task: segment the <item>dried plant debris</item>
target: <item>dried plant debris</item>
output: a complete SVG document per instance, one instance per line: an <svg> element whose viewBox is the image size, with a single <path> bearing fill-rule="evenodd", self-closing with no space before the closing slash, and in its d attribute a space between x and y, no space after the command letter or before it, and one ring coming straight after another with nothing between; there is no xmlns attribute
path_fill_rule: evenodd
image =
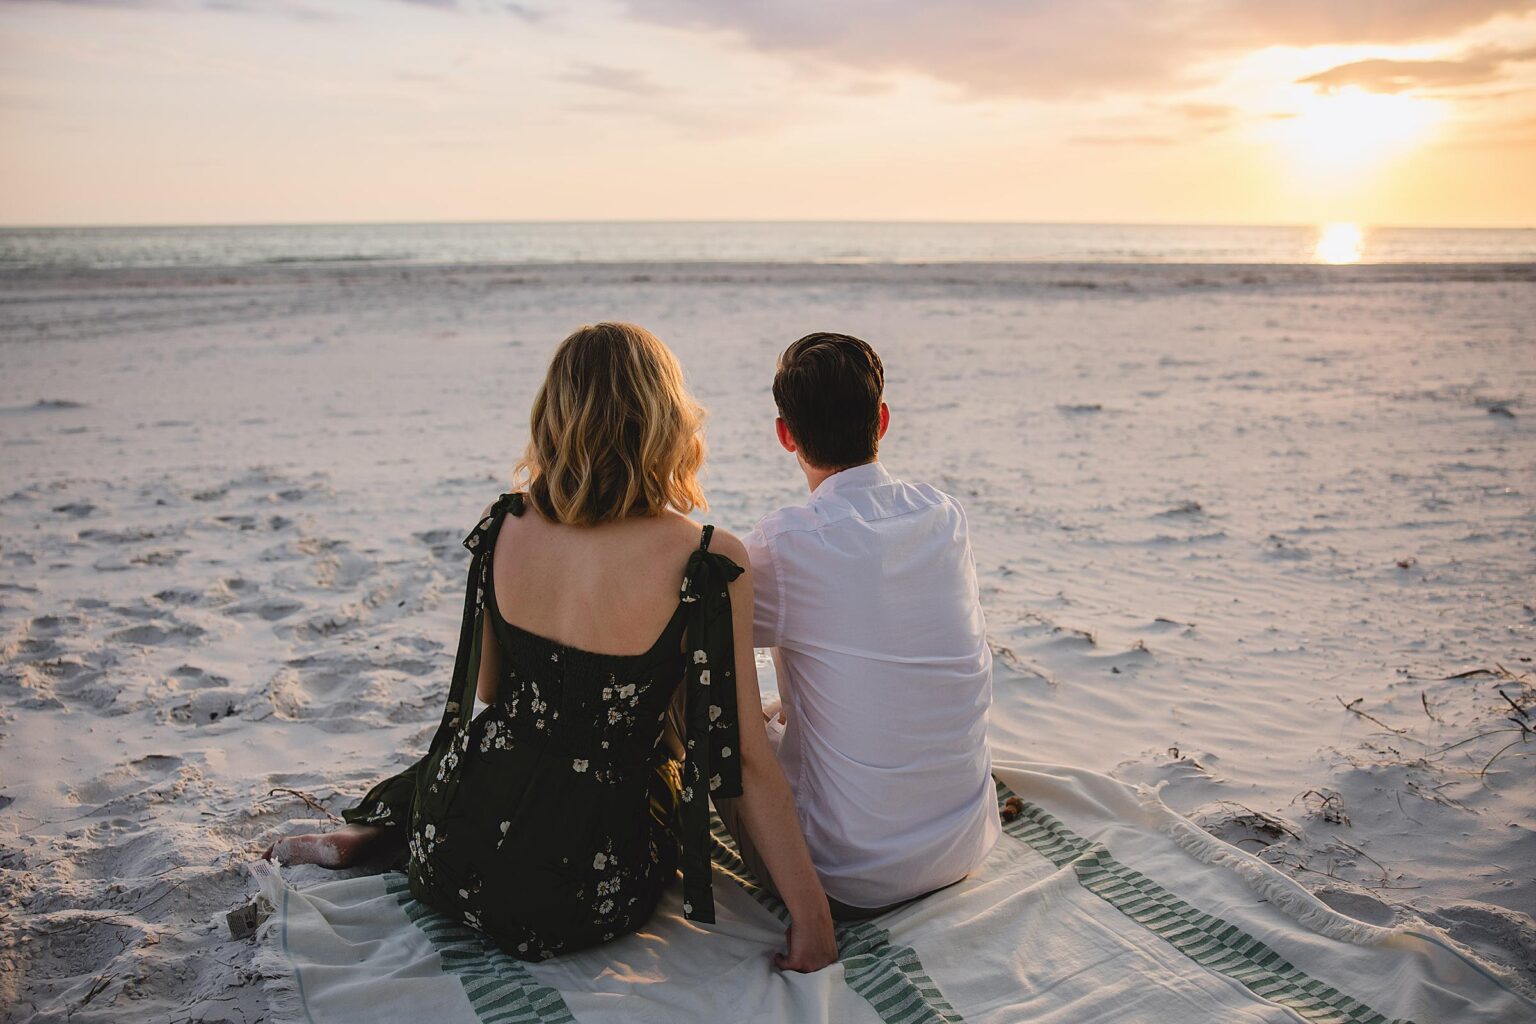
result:
<svg viewBox="0 0 1536 1024"><path fill-rule="evenodd" d="M1340 793L1330 789L1309 789L1295 798L1292 802L1300 801L1309 814L1322 819L1326 823L1345 826L1351 826L1350 819L1344 809L1344 803Z"/></svg>

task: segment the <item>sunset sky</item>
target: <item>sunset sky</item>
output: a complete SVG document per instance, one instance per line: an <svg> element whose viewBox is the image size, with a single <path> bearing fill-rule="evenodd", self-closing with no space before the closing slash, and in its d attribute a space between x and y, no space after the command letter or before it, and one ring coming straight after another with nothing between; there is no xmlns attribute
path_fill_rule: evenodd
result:
<svg viewBox="0 0 1536 1024"><path fill-rule="evenodd" d="M1536 3L1493 0L864 0L731 3L714 0L271 0L0 0L0 224L222 223L572 219L858 219L1229 223L1354 222L1413 225L1536 226Z"/></svg>

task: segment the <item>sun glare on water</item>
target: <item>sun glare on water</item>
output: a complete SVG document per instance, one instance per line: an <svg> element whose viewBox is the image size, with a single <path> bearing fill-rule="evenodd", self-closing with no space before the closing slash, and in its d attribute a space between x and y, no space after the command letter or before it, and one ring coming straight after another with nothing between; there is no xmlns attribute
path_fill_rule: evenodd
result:
<svg viewBox="0 0 1536 1024"><path fill-rule="evenodd" d="M1354 223L1344 222L1325 225L1320 230L1318 239L1315 246L1315 258L1320 262L1337 265L1358 263L1361 259L1363 248L1363 234L1359 226Z"/></svg>

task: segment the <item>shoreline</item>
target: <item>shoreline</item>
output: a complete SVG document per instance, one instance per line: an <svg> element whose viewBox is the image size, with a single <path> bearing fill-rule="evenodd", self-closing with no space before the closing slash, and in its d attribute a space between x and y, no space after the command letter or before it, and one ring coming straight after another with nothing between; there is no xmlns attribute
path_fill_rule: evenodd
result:
<svg viewBox="0 0 1536 1024"><path fill-rule="evenodd" d="M0 283L24 284L56 277L145 277L185 275L193 278L237 274L261 276L409 273L466 276L513 272L608 276L650 271L682 275L725 275L730 279L782 272L837 271L857 277L887 278L965 273L987 279L1003 274L1078 272L1170 274L1200 272L1248 273L1261 270L1311 280L1322 274L1366 278L1404 273L1477 279L1487 275L1523 275L1536 271L1536 260L1418 260L1368 261L1334 264L1315 261L1256 261L1111 259L927 260L738 260L718 259L539 261L477 261L463 262L350 257L313 259L298 258L223 264L210 263L133 266L63 265L0 265Z"/></svg>

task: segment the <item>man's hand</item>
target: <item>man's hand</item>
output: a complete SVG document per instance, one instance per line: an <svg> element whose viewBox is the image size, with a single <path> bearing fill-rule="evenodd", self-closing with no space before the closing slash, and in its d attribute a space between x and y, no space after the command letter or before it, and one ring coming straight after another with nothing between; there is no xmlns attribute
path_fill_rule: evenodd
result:
<svg viewBox="0 0 1536 1024"><path fill-rule="evenodd" d="M798 929L793 920L786 931L787 953L774 953L773 962L779 970L806 973L818 971L836 961L838 957L837 943L830 916L826 916L819 922L807 925Z"/></svg>

